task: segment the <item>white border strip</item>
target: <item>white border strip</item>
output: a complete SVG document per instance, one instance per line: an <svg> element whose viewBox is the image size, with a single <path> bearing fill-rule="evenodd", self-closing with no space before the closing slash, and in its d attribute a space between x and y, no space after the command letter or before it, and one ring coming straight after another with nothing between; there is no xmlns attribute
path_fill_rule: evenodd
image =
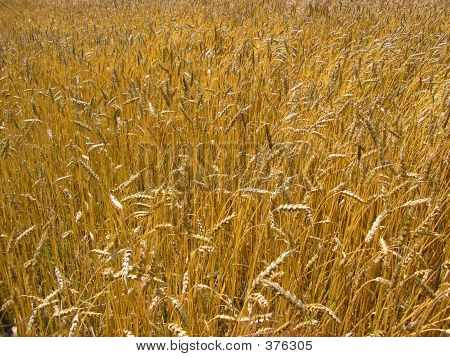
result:
<svg viewBox="0 0 450 357"><path fill-rule="evenodd" d="M361 357L369 356L384 357L397 355L426 357L428 355L446 356L450 350L450 339L444 338L428 338L420 337L408 338L404 337L390 338L328 338L324 337L302 338L295 337L289 338L251 338L247 337L221 338L210 337L198 338L193 337L185 338L165 338L161 337L149 338L115 338L111 337L99 338L71 338L30 337L26 338L0 338L0 354L6 357L29 356L33 357L66 356L88 357L93 356L105 356L109 357L118 356L162 356L166 357L190 355L195 356L259 356L321 356L333 357L342 356L356 356ZM145 350L137 350L138 343ZM166 346L164 350L158 350L158 347Z"/></svg>

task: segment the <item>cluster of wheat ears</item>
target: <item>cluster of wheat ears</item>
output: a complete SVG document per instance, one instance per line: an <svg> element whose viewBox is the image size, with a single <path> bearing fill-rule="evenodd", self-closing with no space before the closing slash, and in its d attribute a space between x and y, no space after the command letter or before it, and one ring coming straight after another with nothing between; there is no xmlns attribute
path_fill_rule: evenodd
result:
<svg viewBox="0 0 450 357"><path fill-rule="evenodd" d="M34 1L16 0L0 2L0 317L4 336L16 330L19 336L439 336L450 335L450 227L449 223L450 99L450 3L445 0L296 0L284 0Z"/></svg>

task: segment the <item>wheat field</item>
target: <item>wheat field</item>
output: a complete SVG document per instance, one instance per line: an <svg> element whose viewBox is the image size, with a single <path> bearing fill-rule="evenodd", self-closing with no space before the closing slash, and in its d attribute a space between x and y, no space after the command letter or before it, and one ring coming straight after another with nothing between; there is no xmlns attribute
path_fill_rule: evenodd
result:
<svg viewBox="0 0 450 357"><path fill-rule="evenodd" d="M209 0L103 1L1 0L0 5L0 330L3 335L39 336L450 336L450 259L449 191L450 173L450 2L445 0L291 0Z"/></svg>

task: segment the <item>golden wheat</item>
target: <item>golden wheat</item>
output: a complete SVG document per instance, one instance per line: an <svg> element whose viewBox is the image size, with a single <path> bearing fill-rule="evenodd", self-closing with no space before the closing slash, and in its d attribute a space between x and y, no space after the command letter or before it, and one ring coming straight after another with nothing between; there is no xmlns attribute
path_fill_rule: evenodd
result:
<svg viewBox="0 0 450 357"><path fill-rule="evenodd" d="M444 0L314 0L221 0L94 1L10 0L0 6L0 334L26 336L448 336L450 285L449 201L450 163L450 71L449 2Z"/></svg>

